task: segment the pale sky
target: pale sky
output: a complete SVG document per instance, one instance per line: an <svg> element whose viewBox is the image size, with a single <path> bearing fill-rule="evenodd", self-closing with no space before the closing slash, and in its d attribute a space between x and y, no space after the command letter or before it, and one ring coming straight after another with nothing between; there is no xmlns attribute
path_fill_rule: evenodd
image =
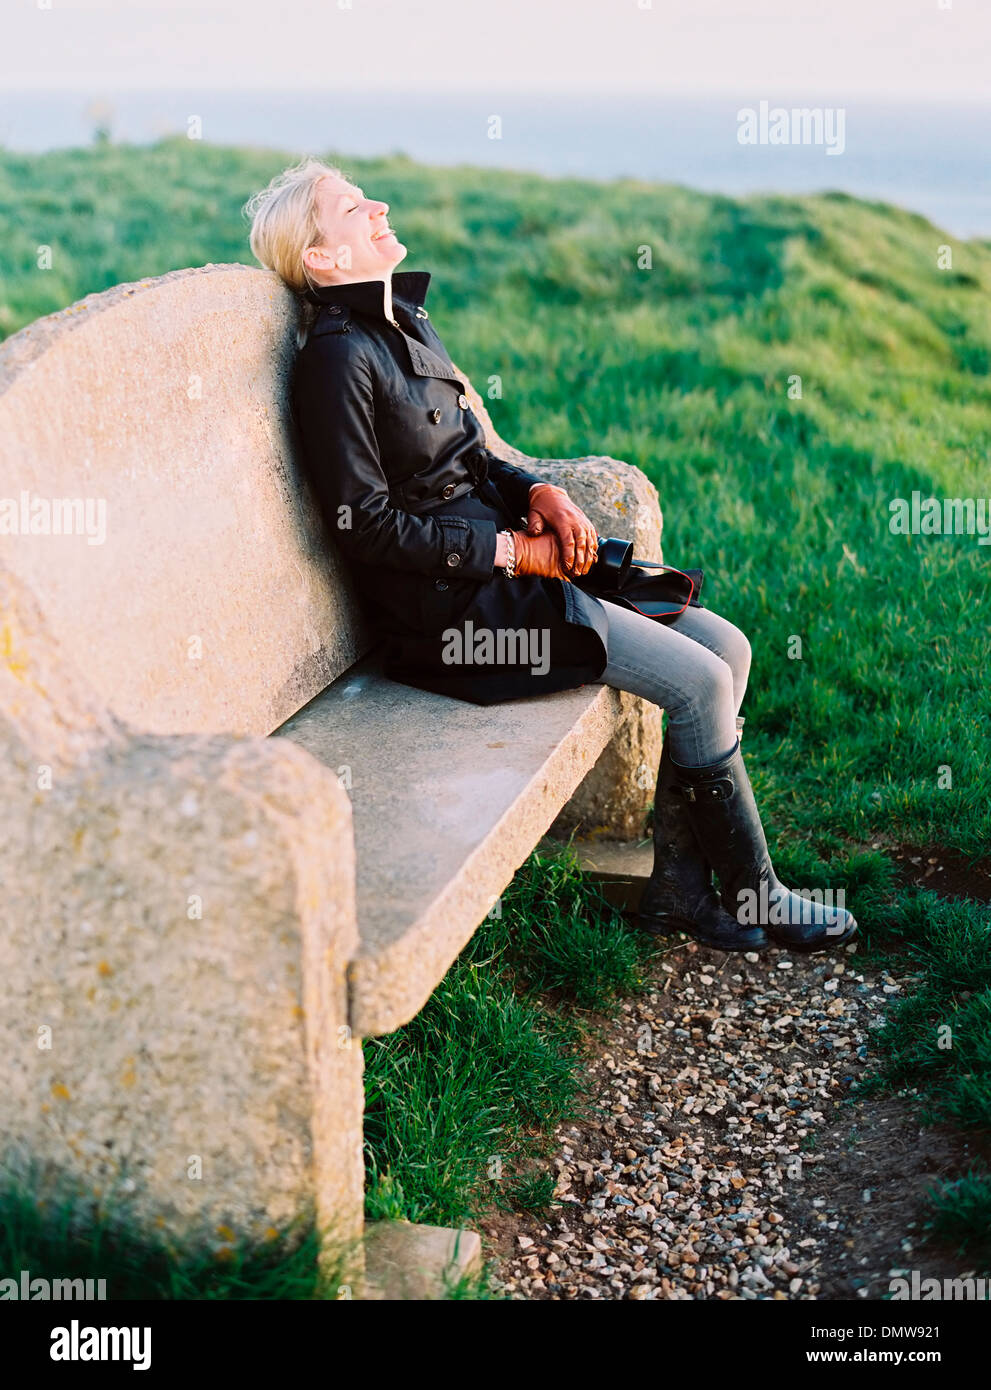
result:
<svg viewBox="0 0 991 1390"><path fill-rule="evenodd" d="M417 91L531 89L721 93L772 99L792 94L987 101L991 96L991 0L0 0L0 86L8 92L34 88L106 93L130 89L400 89Z"/></svg>

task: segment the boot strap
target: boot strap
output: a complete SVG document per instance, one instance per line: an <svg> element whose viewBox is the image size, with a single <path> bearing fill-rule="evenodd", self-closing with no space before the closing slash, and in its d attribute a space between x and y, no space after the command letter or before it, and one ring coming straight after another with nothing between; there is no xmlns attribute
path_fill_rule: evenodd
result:
<svg viewBox="0 0 991 1390"><path fill-rule="evenodd" d="M689 802L717 801L728 800L733 794L735 788L731 777L717 779L700 785L688 784L676 784L673 790L685 800Z"/></svg>

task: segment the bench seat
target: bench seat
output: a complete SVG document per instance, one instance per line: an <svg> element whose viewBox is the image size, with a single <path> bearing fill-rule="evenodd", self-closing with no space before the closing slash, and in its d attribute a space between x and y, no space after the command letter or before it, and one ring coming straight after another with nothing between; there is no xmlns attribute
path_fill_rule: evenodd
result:
<svg viewBox="0 0 991 1390"><path fill-rule="evenodd" d="M374 654L355 665L274 732L306 750L345 781L351 799L355 832L357 919L361 947L350 968L351 1028L356 1037L389 1033L416 1014L472 934L617 730L622 711L616 692L597 683L557 694L490 706L477 705L392 682L381 674L379 658Z"/></svg>

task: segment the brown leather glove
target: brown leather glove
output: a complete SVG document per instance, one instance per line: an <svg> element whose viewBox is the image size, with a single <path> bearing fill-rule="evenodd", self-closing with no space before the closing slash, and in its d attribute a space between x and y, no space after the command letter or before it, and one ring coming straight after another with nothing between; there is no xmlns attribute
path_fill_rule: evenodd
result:
<svg viewBox="0 0 991 1390"><path fill-rule="evenodd" d="M521 531L513 531L516 558L515 573L521 576L531 575L545 577L563 578L570 581L570 577L562 567L560 548L556 536L550 532L535 537Z"/></svg>
<svg viewBox="0 0 991 1390"><path fill-rule="evenodd" d="M537 536L549 531L555 534L560 544L562 560L569 577L585 575L590 569L596 558L597 546L596 528L582 510L573 503L564 489L552 484L542 484L531 488L527 519L527 531L530 536Z"/></svg>

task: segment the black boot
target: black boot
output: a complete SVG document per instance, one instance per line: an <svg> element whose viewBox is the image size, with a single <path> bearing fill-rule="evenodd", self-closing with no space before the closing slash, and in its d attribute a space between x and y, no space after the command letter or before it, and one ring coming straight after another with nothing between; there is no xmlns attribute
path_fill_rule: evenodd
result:
<svg viewBox="0 0 991 1390"><path fill-rule="evenodd" d="M665 935L683 932L706 945L727 951L756 951L768 946L767 936L759 927L742 924L724 910L712 885L711 872L694 833L684 804L674 792L675 770L665 741L661 755L654 801L654 865L635 918L636 925L655 934Z"/></svg>
<svg viewBox="0 0 991 1390"><path fill-rule="evenodd" d="M675 766L676 785L698 839L714 867L721 885L723 906L741 923L761 922L775 943L799 951L815 951L843 945L858 929L853 915L840 906L826 906L791 892L777 879L769 856L765 836L738 740L734 752L717 764L697 769Z"/></svg>

